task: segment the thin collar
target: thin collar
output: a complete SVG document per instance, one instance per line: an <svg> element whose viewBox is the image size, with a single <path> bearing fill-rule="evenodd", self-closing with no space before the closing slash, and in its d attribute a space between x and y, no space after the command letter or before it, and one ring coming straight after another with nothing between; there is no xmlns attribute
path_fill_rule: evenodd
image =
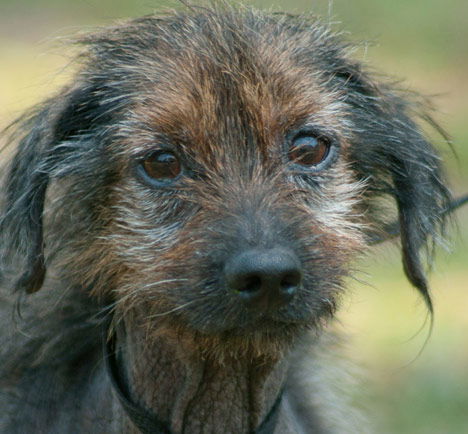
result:
<svg viewBox="0 0 468 434"><path fill-rule="evenodd" d="M107 375L109 376L113 388L125 413L142 434L173 434L169 426L150 410L133 402L130 396L129 388L119 371L118 362L116 358L116 354L115 335L107 339L107 330L104 330L103 337L103 353ZM280 406L283 394L282 390L278 396L270 411L259 427L248 434L273 434L278 421Z"/></svg>

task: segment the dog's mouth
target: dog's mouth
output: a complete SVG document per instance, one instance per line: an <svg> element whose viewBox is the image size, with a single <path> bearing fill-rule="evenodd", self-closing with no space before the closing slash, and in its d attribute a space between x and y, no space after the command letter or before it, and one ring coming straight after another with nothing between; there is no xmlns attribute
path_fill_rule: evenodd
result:
<svg viewBox="0 0 468 434"><path fill-rule="evenodd" d="M325 320L333 315L335 308L334 303L330 299L318 297L319 292L302 284L291 296L290 292L285 296L270 293L262 294L254 284L255 289L244 289L247 293L234 293L224 288L220 289L211 285L196 291L204 297L198 297L193 301L180 305L181 309L175 308L171 323L175 325L182 324L191 329L204 335L210 336L217 335L241 337L254 336L259 339L279 339L282 335L289 339L294 334L302 331L321 327Z"/></svg>

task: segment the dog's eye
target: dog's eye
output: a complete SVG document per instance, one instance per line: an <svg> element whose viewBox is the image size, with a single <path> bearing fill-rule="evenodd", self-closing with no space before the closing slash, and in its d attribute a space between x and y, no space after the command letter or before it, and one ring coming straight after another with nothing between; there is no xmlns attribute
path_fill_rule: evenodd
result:
<svg viewBox="0 0 468 434"><path fill-rule="evenodd" d="M293 140L292 146L289 150L288 155L289 160L300 165L309 167L316 166L326 159L330 150L330 142L325 138L308 135L301 135Z"/></svg>
<svg viewBox="0 0 468 434"><path fill-rule="evenodd" d="M181 173L182 167L179 159L172 151L158 151L151 154L143 160L141 164L147 176L158 181L170 180L176 178Z"/></svg>

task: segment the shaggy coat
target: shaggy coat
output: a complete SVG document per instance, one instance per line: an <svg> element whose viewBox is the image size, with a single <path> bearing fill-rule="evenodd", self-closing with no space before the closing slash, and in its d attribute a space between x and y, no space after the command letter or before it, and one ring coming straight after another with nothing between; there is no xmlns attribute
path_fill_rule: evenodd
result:
<svg viewBox="0 0 468 434"><path fill-rule="evenodd" d="M279 401L275 433L365 432L365 427L333 385L343 380L330 366L339 364L332 356L336 342L328 330L355 259L398 218L404 272L432 309L420 252L438 238L449 194L442 180L439 157L420 129L420 120L431 121L421 103L386 84L377 82L361 65L349 58L350 46L317 19L222 6L132 20L83 38L75 80L10 127L10 141L15 147L4 176L1 218L1 248L0 429L2 433L110 433L139 432L117 398L102 352L103 334L115 343L112 351L132 401L161 419L172 433L254 433ZM263 294L259 305L255 300L264 287L257 275L240 284L238 273L261 260L278 267L287 259L295 269L283 278L279 294Z"/></svg>

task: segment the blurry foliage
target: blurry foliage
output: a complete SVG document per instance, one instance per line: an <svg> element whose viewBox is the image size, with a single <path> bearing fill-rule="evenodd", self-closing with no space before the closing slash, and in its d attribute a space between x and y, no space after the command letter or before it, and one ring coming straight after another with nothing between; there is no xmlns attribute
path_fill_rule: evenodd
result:
<svg viewBox="0 0 468 434"><path fill-rule="evenodd" d="M352 334L351 356L367 366L366 384L367 398L361 398L367 405L379 433L443 434L468 432L468 250L468 208L458 213L458 228L454 232L451 252L440 252L431 281L434 292L436 314L433 333L422 353L414 360L424 344L428 329L425 307L403 277L397 248L390 243L377 249L372 256L358 263L357 281L351 281L351 295L343 304L341 318L343 328ZM443 152L455 192L468 190L468 13L468 0L336 0L332 2L325 0L258 0L247 3L263 8L293 12L313 12L334 23L334 28L349 31L348 37L357 41L370 41L367 48L360 48L354 56L380 72L405 79L402 85L430 95L439 111L436 117L453 137L458 161L442 142ZM178 1L118 0L0 0L0 127L5 125L26 107L41 99L66 80L61 74L61 68L67 64L71 52L53 41L58 37L69 36L84 28L109 23L118 18L146 14L166 8L183 8Z"/></svg>

